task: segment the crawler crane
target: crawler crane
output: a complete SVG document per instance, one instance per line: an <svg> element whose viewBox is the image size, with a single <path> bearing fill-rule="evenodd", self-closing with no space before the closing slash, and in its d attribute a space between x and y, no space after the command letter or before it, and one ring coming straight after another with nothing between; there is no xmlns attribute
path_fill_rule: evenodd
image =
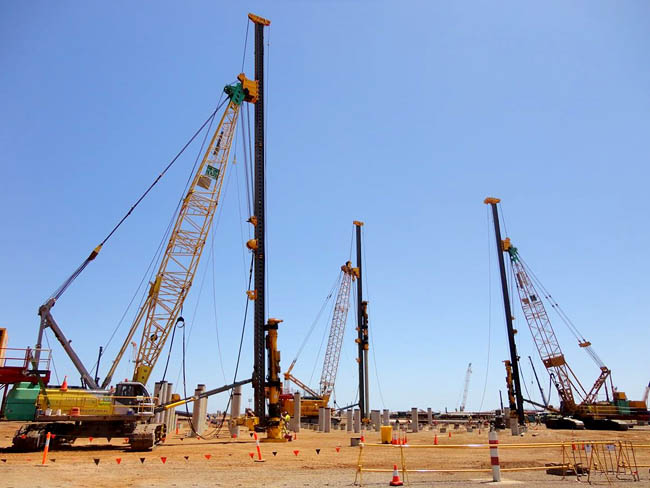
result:
<svg viewBox="0 0 650 488"><path fill-rule="evenodd" d="M7 419L33 421L19 429L13 441L16 448L22 450L40 449L44 443L46 431L55 434L54 444L69 444L79 437L127 437L133 450L150 449L165 438L165 425L152 422L156 407L145 386L169 335L178 320L183 303L189 291L218 205L240 108L244 102L255 104L260 96L259 83L239 74L238 83L224 87L228 104L183 200L155 279L150 284L148 294L103 382L100 387L82 363L52 315L51 309L71 283L98 254L108 238L98 246L62 286L39 308L40 322L34 364L38 364L44 330L50 328L80 373L82 382L88 389L70 388L47 388L25 383L17 384L8 396L6 410ZM141 323L143 327L132 380L118 383L113 391L108 389L116 369ZM229 386L211 392L225 391ZM234 384L243 384L251 381L245 380Z"/></svg>
<svg viewBox="0 0 650 488"><path fill-rule="evenodd" d="M518 249L513 246L508 237L498 243L500 260L503 254L507 254L523 312L541 360L550 375L560 398L560 409L553 409L558 415L549 417L546 423L549 428L574 428L582 423L587 429L627 430L627 424L620 421L649 421L650 415L644 402L628 401L624 392L617 391L612 382L611 371L593 350L589 341L584 338L520 257ZM544 298L550 303L577 338L579 347L584 349L600 369L600 374L589 390L585 389L567 362L543 303ZM483 202L492 206L495 234L500 237L497 205L500 200L495 198L488 198ZM515 396L521 397L519 386L516 351L511 365L515 383ZM607 400L599 400L599 394L604 388ZM502 282L507 282L505 271L502 267ZM509 300L506 286L504 290L505 301ZM538 406L545 407L529 400L525 401ZM510 314L509 306L506 306L506 315ZM540 295L538 288L545 294Z"/></svg>
<svg viewBox="0 0 650 488"><path fill-rule="evenodd" d="M334 388L338 367L344 333L350 302L351 283L358 277L358 268L353 268L349 260L345 265L341 266L341 277L333 312L329 335L318 392L308 386L293 375L292 371L298 358L293 360L290 366L284 374L285 381L291 381L305 391L308 395L301 399L301 416L311 421L318 418L319 408L328 408L329 400ZM283 410L293 413L293 394L283 394L281 397Z"/></svg>

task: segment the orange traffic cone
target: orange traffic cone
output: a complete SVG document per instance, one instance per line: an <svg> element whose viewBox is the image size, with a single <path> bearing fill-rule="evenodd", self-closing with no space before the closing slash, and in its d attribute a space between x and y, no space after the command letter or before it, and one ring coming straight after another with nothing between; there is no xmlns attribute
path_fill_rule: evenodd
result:
<svg viewBox="0 0 650 488"><path fill-rule="evenodd" d="M403 482L400 479L398 470L396 464L394 464L394 467L392 479L389 484L389 486L403 486Z"/></svg>
<svg viewBox="0 0 650 488"><path fill-rule="evenodd" d="M60 388L60 391L62 391L66 392L68 389L67 376L64 376L64 380Z"/></svg>

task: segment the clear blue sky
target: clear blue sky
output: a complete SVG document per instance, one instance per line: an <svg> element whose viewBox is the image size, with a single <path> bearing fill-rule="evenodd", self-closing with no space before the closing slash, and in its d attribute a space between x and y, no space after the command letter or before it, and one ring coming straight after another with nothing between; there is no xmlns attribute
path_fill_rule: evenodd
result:
<svg viewBox="0 0 650 488"><path fill-rule="evenodd" d="M650 100L650 5L645 1L457 2L157 2L3 2L0 13L2 201L0 324L9 328L11 347L23 347L35 343L38 307L97 244L213 109L223 87L240 72L249 10L271 19L268 85L268 218L270 315L284 319L279 335L283 369L288 367L349 252L353 219L364 219L368 300L377 372L372 363L371 407L401 409L414 406L452 409L457 405L468 361L474 363L467 409L479 408L488 364L485 409L498 407L498 389L504 389L505 329L484 196L500 196L510 238L613 371L616 385L638 399L650 377L648 353L648 208ZM86 364L90 365L122 316L163 234L198 150L193 145L52 310ZM210 246L205 252L184 315L193 327L188 346L188 383L217 387L232 377L245 300L247 217L241 164L232 170ZM341 405L354 400L356 366L351 315L335 395ZM319 344L328 322L323 319L295 369L297 376L316 385L320 371ZM570 364L589 385L599 372L557 320L556 326ZM536 357L530 336L518 312L520 355ZM60 347L53 348L59 376L78 377ZM248 326L240 377L252 371L252 340ZM132 308L107 353L104 372L134 314ZM177 384L181 354L175 343L168 378ZM250 36L245 71L252 77L252 44ZM119 376L130 376L130 364L123 363ZM223 397L211 402L211 410L225 405ZM528 383L532 377L527 362L522 366Z"/></svg>

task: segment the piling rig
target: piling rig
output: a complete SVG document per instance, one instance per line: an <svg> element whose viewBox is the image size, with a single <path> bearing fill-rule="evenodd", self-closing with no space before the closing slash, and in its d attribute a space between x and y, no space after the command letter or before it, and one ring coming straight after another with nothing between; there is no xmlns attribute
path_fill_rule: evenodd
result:
<svg viewBox="0 0 650 488"><path fill-rule="evenodd" d="M590 429L613 430L628 430L625 421L650 421L650 414L644 401L628 401L625 393L616 389L613 383L611 371L594 351L591 344L579 331L522 259L517 248L513 246L509 238L501 239L498 211L499 199L488 197L484 202L492 207L493 218L503 287L504 302L508 324L511 360L506 366L513 379L517 410L521 423L523 411L523 398L520 387L518 360L512 325L513 318L509 303L507 279L504 263L504 254L508 256L511 272L525 319L540 357L558 393L560 400L560 408L554 408L526 399L527 402L555 413L547 418L546 425L550 428L578 428L582 425ZM547 301L569 328L578 341L579 347L585 350L598 367L601 372L589 390L585 389L567 362L543 302ZM599 400L599 394L604 390L606 400ZM538 292L539 287L543 295Z"/></svg>
<svg viewBox="0 0 650 488"><path fill-rule="evenodd" d="M33 362L35 370L40 362L41 344L45 330L50 328L81 376L82 388L68 388L66 380L60 388L48 388L43 384L17 383L8 395L5 414L9 420L26 420L32 422L21 427L13 438L15 448L21 450L38 450L44 445L46 431L55 434L52 446L70 444L78 437L126 437L133 450L148 450L166 437L165 425L152 422L158 408L145 386L170 333L178 321L183 320L180 314L185 299L190 289L220 198L239 113L243 103L254 103L257 112L263 105L263 80L257 69L264 64L257 50L263 48L262 39L256 38L256 80L249 80L243 73L237 76L238 82L224 88L228 104L183 199L156 277L150 284L148 294L102 384L89 373L52 314L52 309L60 297L91 261L97 257L104 244L144 197L139 200L107 237L39 309L40 324ZM132 380L118 383L114 389L108 389L116 369L141 324L142 332ZM259 144L263 152L263 118L259 121L256 114L256 135L261 132L262 143L256 138L256 157ZM205 393L208 396L251 381L245 380ZM270 24L265 19L248 14L257 27ZM279 358L270 353L270 364L279 364ZM271 318L268 328L278 327ZM275 339L269 341L276 352ZM263 172L260 181L263 187ZM256 216L263 222L263 216Z"/></svg>

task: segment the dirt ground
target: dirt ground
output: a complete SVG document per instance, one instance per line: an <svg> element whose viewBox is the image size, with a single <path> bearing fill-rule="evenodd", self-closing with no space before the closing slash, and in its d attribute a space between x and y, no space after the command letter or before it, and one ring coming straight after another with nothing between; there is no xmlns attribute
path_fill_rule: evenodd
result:
<svg viewBox="0 0 650 488"><path fill-rule="evenodd" d="M151 452L135 453L124 450L123 439L115 439L110 443L105 439L81 440L65 450L50 451L46 465L41 467L42 453L13 453L10 448L12 435L20 424L15 422L0 422L0 487L20 488L89 486L98 487L241 487L258 486L281 487L352 486L355 482L360 447L350 447L350 439L354 434L337 430L326 434L303 429L294 441L283 443L261 443L264 463L253 462L250 454L256 451L255 442L243 428L238 439L230 439L225 431L219 438L193 439L178 435L170 435L166 442ZM461 469L490 467L489 451L485 448L444 448L430 449L407 447L403 449L407 469ZM638 427L626 432L570 431L551 431L536 426L522 437L513 437L507 430L499 433L499 444L597 440L627 440L639 445L650 445L650 429ZM538 449L509 449L502 447L499 452L502 468L537 466L562 462L562 450L558 447ZM489 472L463 472L459 473L409 473L410 485L457 487L482 484L492 479ZM408 435L408 443L412 446L432 444L436 434L440 446L487 443L487 431L467 433L462 429L451 431L451 438L435 429ZM575 486L576 476L554 476L542 471L502 472L503 484L517 484L534 487L556 487ZM392 469L394 463L400 464L400 449L393 446L366 446L363 450L363 468L378 469ZM637 447L634 451L641 481L632 486L650 486L650 448ZM363 486L387 486L392 473L363 472ZM593 473L592 484L604 486L610 484L604 475ZM365 434L366 444L379 443L380 433L372 431ZM629 475L620 480L610 474L610 481L617 485L631 484Z"/></svg>

